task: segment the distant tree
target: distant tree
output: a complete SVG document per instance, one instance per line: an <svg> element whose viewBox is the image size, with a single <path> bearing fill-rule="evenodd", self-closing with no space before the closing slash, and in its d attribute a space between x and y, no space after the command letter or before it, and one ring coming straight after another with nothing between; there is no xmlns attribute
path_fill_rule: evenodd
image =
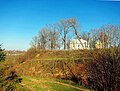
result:
<svg viewBox="0 0 120 91"><path fill-rule="evenodd" d="M49 41L49 46L50 48L48 49L54 50L52 49L57 49L59 46L59 42L58 44L59 38L59 32L57 30L56 25L51 25L49 26L48 27L48 41L49 39L48 43Z"/></svg>
<svg viewBox="0 0 120 91"><path fill-rule="evenodd" d="M71 28L70 23L70 19L63 19L65 20L61 20L57 25L58 25L58 29L59 29L62 40L62 42L65 50L67 47L67 35L70 31L70 26Z"/></svg>
<svg viewBox="0 0 120 91"><path fill-rule="evenodd" d="M106 25L108 26L103 26L104 30L104 41L106 45L106 41L107 43L108 48L109 47L113 46L112 47L118 46L120 43L120 25ZM107 39L106 37L107 35Z"/></svg>
<svg viewBox="0 0 120 91"><path fill-rule="evenodd" d="M6 54L4 53L4 49L1 48L1 43L0 45L0 62L5 60Z"/></svg>
<svg viewBox="0 0 120 91"><path fill-rule="evenodd" d="M92 45L93 49L95 46L94 46L97 41L99 40L102 44L102 48L108 48L118 46L120 43L120 26L118 25L107 25L103 26L97 29L92 29L91 33L93 34L91 35Z"/></svg>
<svg viewBox="0 0 120 91"><path fill-rule="evenodd" d="M38 37L36 36L35 35L32 39L32 40L30 44L32 48L37 49L38 45Z"/></svg>
<svg viewBox="0 0 120 91"><path fill-rule="evenodd" d="M84 47L84 46L80 39L81 39L80 34L78 32L79 23L76 18L70 18L69 21L70 26L73 31L75 34L77 38L82 46L83 49Z"/></svg>
<svg viewBox="0 0 120 91"><path fill-rule="evenodd" d="M90 47L90 34L92 33L88 32L87 39L87 47Z"/></svg>
<svg viewBox="0 0 120 91"><path fill-rule="evenodd" d="M98 32L97 29L91 29L90 34L91 34L90 37L90 45L89 43L90 47L91 48L95 48L95 44L97 43L98 39L97 40L98 36Z"/></svg>
<svg viewBox="0 0 120 91"><path fill-rule="evenodd" d="M40 48L44 50L47 49L48 37L48 29L49 28L46 27L42 28L39 32L38 37L40 46L42 47Z"/></svg>

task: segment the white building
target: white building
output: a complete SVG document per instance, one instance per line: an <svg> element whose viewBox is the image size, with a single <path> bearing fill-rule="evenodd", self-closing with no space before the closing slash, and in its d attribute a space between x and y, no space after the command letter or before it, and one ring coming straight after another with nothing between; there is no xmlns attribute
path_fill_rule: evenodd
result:
<svg viewBox="0 0 120 91"><path fill-rule="evenodd" d="M80 39L83 45L83 48L79 40L77 39L70 39L69 44L69 49L76 49L74 50L79 49L89 49L89 45L87 45L87 41L82 39Z"/></svg>
<svg viewBox="0 0 120 91"><path fill-rule="evenodd" d="M98 40L95 45L95 48L99 48L97 49L102 48L103 48L103 45L100 40Z"/></svg>

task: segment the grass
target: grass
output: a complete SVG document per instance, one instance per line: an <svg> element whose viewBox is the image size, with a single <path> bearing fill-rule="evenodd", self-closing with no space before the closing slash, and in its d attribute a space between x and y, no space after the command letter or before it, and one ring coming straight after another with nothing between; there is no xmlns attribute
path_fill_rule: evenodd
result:
<svg viewBox="0 0 120 91"><path fill-rule="evenodd" d="M69 80L56 79L56 81L62 83L69 84L73 86L77 86L79 85L74 82Z"/></svg>
<svg viewBox="0 0 120 91"><path fill-rule="evenodd" d="M16 91L29 91L29 89L19 84L17 84L16 87Z"/></svg>
<svg viewBox="0 0 120 91"><path fill-rule="evenodd" d="M72 82L67 80L68 81L63 80L65 81L59 80L57 80L53 78L49 78L37 77L38 78L34 77L23 76L22 78L23 78L21 85L25 88L30 90L29 91L91 91L89 90L86 89L86 90L82 88L79 88L76 84L76 86L71 84L74 84ZM23 90L25 89L21 90L17 90L20 91L27 91L29 90Z"/></svg>
<svg viewBox="0 0 120 91"><path fill-rule="evenodd" d="M51 86L52 89L56 91L76 91L78 90L74 88L69 86L67 88L67 86L54 83L46 83L50 86ZM79 89L79 91L80 91L80 90Z"/></svg>

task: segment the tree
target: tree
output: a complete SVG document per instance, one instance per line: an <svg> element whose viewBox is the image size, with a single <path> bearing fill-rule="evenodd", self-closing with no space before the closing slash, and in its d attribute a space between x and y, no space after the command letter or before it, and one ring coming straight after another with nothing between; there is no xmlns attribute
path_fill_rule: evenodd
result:
<svg viewBox="0 0 120 91"><path fill-rule="evenodd" d="M57 49L59 46L59 42L58 44L59 38L59 32L57 30L56 25L52 25L48 26L48 38L49 42L48 40L50 47L49 49L54 50L52 49Z"/></svg>
<svg viewBox="0 0 120 91"><path fill-rule="evenodd" d="M67 35L70 31L70 26L71 28L70 24L69 20L70 22L70 19L63 19L65 20L61 20L57 25L58 25L58 29L59 29L62 40L62 41L64 48L65 51L67 44Z"/></svg>
<svg viewBox="0 0 120 91"><path fill-rule="evenodd" d="M47 32L48 28L46 27L42 28L39 32L38 37L39 41L38 41L41 47L41 49L45 50L46 49L47 49L48 36L48 30Z"/></svg>
<svg viewBox="0 0 120 91"><path fill-rule="evenodd" d="M108 25L104 28L107 28L105 30L106 34L108 37L108 47L112 47L110 46L114 47L119 45L120 43L120 26L118 25Z"/></svg>
<svg viewBox="0 0 120 91"><path fill-rule="evenodd" d="M38 45L38 37L36 36L35 35L32 39L31 43L30 43L32 48L37 49Z"/></svg>
<svg viewBox="0 0 120 91"><path fill-rule="evenodd" d="M98 36L99 32L98 34L98 29L93 29L89 32L91 32L90 44L90 48L95 48L95 44L96 44L98 40Z"/></svg>
<svg viewBox="0 0 120 91"><path fill-rule="evenodd" d="M79 25L79 23L76 18L70 18L68 22L69 22L70 26L75 34L77 38L82 46L83 49L84 47L84 46L80 39L81 39L80 34L79 34L77 29Z"/></svg>
<svg viewBox="0 0 120 91"><path fill-rule="evenodd" d="M4 49L1 48L1 43L0 45L0 62L5 60L6 54L4 53Z"/></svg>
<svg viewBox="0 0 120 91"><path fill-rule="evenodd" d="M14 91L16 87L15 88L16 85L14 84L20 83L22 80L22 78L18 77L18 75L14 72L16 71L12 71L12 73L8 74L9 73L5 71L8 71L8 67L4 66L0 66L0 91ZM0 45L0 62L5 60L6 55L4 51L5 50L1 48L1 43ZM3 65L4 65L4 64L3 63Z"/></svg>
<svg viewBox="0 0 120 91"><path fill-rule="evenodd" d="M92 45L93 49L95 44L98 40L101 42L102 46L102 48L108 48L118 46L120 43L120 26L118 25L105 25L97 29L94 29L90 32L92 33L91 40L92 38L92 43L93 47Z"/></svg>

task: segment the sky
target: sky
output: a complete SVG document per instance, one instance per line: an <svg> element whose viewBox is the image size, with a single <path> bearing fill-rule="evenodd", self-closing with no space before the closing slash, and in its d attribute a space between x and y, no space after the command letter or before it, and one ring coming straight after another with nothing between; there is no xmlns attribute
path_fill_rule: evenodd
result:
<svg viewBox="0 0 120 91"><path fill-rule="evenodd" d="M63 19L76 17L80 23L80 27L81 26L83 31L87 32L94 28L98 28L104 25L110 24L119 25L120 25L120 1L118 0L93 0L0 0L0 44L2 44L2 48L4 48L7 50L28 50L26 49L30 48L30 42L35 35L37 35L39 30L47 24L53 24Z"/></svg>

